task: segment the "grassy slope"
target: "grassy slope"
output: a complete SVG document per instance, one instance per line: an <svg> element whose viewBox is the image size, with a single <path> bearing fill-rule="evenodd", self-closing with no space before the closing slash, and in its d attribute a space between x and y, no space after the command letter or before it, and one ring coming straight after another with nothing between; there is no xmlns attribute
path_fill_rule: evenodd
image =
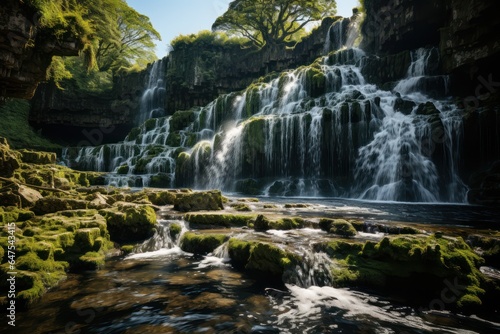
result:
<svg viewBox="0 0 500 334"><path fill-rule="evenodd" d="M30 107L29 101L17 99L8 99L6 103L0 106L0 136L7 138L11 146L16 149L25 148L53 151L60 149L61 147L35 133L34 130L29 126L28 119Z"/></svg>

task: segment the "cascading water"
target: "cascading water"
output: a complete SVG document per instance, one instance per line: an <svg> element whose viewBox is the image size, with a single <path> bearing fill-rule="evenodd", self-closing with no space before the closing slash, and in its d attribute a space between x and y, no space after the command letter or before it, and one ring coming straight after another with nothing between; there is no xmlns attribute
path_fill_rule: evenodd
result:
<svg viewBox="0 0 500 334"><path fill-rule="evenodd" d="M333 196L352 197L370 200L436 202L464 202L467 190L458 176L458 163L462 130L461 116L450 101L427 96L427 88L432 87L431 96L445 96L447 78L436 74L439 54L437 49L420 49L412 53L412 61L407 73L407 77L397 84L392 92L368 83L362 74L365 54L361 49L343 48L326 56L309 66L283 73L271 80L257 82L242 92L223 95L205 107L179 112L169 117L149 120L129 135L123 143L82 149L77 159L80 169L86 169L113 172L107 179L110 184L120 186L134 186L211 188L274 196ZM337 20L329 31L336 35L337 25L343 27L339 39L345 48L347 27L356 28L351 21Z"/></svg>
<svg viewBox="0 0 500 334"><path fill-rule="evenodd" d="M157 256L167 255L176 252L181 252L179 245L182 236L187 230L184 221L180 220L159 220L155 234L151 238L146 240L140 245L136 246L132 254L127 257L130 259L145 258L149 258ZM181 229L179 230L174 229L173 225Z"/></svg>
<svg viewBox="0 0 500 334"><path fill-rule="evenodd" d="M138 116L137 125L139 125L151 118L155 118L165 116L165 103L166 87L165 74L167 59L166 57L153 63L147 74L146 84L146 88L141 98L140 103L139 115Z"/></svg>

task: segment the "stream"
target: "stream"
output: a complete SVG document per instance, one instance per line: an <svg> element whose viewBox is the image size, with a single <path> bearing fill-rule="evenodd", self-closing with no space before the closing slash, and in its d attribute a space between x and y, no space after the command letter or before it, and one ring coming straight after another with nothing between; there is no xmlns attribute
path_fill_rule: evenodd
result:
<svg viewBox="0 0 500 334"><path fill-rule="evenodd" d="M500 325L473 316L467 317L431 309L434 301L429 301L429 309L399 301L396 296L381 296L370 292L333 288L323 268L328 266L329 257L307 251L308 246L326 237L324 232L311 229L258 232L246 229L233 229L230 236L243 239L249 237L269 240L275 243L292 244L309 257L306 266L284 274L284 283L258 281L231 267L224 244L205 258L181 251L177 240L172 240L168 232L170 224L179 220L160 220L160 228L155 236L137 247L132 255L110 258L102 270L77 275L72 274L29 310L18 315L16 333L260 333L492 333L500 329ZM391 216L395 220L454 224L452 228L466 228L470 225L481 224L482 228L492 227L499 212L495 209L485 209L472 206L377 203L336 199L268 199L267 203L272 202L285 211L283 203L307 203L311 207L286 209L291 214L312 215L315 210L321 212L381 221ZM380 238L384 235L360 233L359 238ZM265 202L251 203L259 208Z"/></svg>

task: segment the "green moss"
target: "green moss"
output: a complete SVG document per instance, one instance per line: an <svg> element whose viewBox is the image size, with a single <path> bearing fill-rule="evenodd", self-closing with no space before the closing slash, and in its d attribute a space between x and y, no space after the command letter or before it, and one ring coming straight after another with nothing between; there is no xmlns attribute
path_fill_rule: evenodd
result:
<svg viewBox="0 0 500 334"><path fill-rule="evenodd" d="M320 220L319 225L321 229L330 233L335 234L346 237L351 237L356 235L357 233L356 229L352 225L352 224L347 221L343 219L330 219L324 218Z"/></svg>
<svg viewBox="0 0 500 334"><path fill-rule="evenodd" d="M176 240L178 236L179 236L182 231L182 227L181 225L176 223L172 223L169 227L169 233L172 239L175 240Z"/></svg>
<svg viewBox="0 0 500 334"><path fill-rule="evenodd" d="M252 242L240 240L235 238L230 238L228 244L228 252L231 259L231 263L235 268L240 269L244 269L249 259L251 251L256 242Z"/></svg>
<svg viewBox="0 0 500 334"><path fill-rule="evenodd" d="M80 262L78 266L80 269L85 270L96 270L100 268L104 265L105 261L105 255L99 252L88 252L83 255L79 257Z"/></svg>
<svg viewBox="0 0 500 334"><path fill-rule="evenodd" d="M120 249L124 255L128 255L128 254L132 253L135 247L134 245L124 245L120 247Z"/></svg>
<svg viewBox="0 0 500 334"><path fill-rule="evenodd" d="M369 241L364 243L354 242L334 242L316 245L316 250L325 251L328 255L336 260L337 265L332 272L335 282L341 286L359 286L386 289L399 292L403 295L408 294L414 294L413 298L431 299L443 289L444 280L455 282L464 288L450 307L465 310L473 305L478 305L485 291L481 286L483 280L478 268L483 262L461 238L441 238L408 235L404 236L386 237L377 243ZM425 290L419 288L420 281L426 281ZM408 285L416 287L410 291L406 289ZM458 303L463 296L463 303Z"/></svg>
<svg viewBox="0 0 500 334"><path fill-rule="evenodd" d="M252 211L250 207L246 204L242 203L237 203L230 205L230 206L237 211L244 212L248 212Z"/></svg>
<svg viewBox="0 0 500 334"><path fill-rule="evenodd" d="M189 222L192 228L203 229L218 227L223 227L227 228L232 227L237 227L248 226L246 225L256 217L253 215L244 215L222 214L215 214L197 213L195 214L186 214L184 217L185 220Z"/></svg>
<svg viewBox="0 0 500 334"><path fill-rule="evenodd" d="M2 115L2 125L0 128L0 136L8 139L13 148L18 149L23 148L27 148L47 150L59 150L62 148L58 145L53 143L37 134L29 125L28 119L29 115L30 105L29 101L18 99L8 99L6 103L0 106L0 115Z"/></svg>
<svg viewBox="0 0 500 334"><path fill-rule="evenodd" d="M150 207L146 205L136 205L138 206L123 207L101 210L100 212L105 218L107 222L107 226L112 240L119 242L130 242L144 240L153 235L157 224L155 211Z"/></svg>
<svg viewBox="0 0 500 334"><path fill-rule="evenodd" d="M196 234L192 232L188 232L183 235L180 243L181 249L187 252L204 255L210 253L230 238L223 234L208 234L204 235L200 234Z"/></svg>
<svg viewBox="0 0 500 334"><path fill-rule="evenodd" d="M274 220L270 220L270 219L263 215L258 215L254 223L254 229L258 231L265 231L270 229L283 230L288 230L292 229L303 228L305 224L305 222L302 218L298 217L288 217Z"/></svg>
<svg viewBox="0 0 500 334"><path fill-rule="evenodd" d="M156 191L154 192L149 192L147 195L152 204L162 206L169 205L173 205L175 201L176 197L175 193L168 191Z"/></svg>
<svg viewBox="0 0 500 334"><path fill-rule="evenodd" d="M174 209L178 211L186 212L193 211L210 210L212 211L221 210L224 208L222 202L222 196L221 192L217 190L209 191L191 193L187 193L177 194L174 205Z"/></svg>
<svg viewBox="0 0 500 334"><path fill-rule="evenodd" d="M123 165L119 167L118 166L117 173L117 174L124 175L128 174L130 169L131 168L127 165Z"/></svg>
<svg viewBox="0 0 500 334"><path fill-rule="evenodd" d="M259 275L264 275L263 279L280 279L283 274L284 270L297 263L299 260L297 256L286 251L274 245L266 243L257 243L251 248L249 257L245 268Z"/></svg>
<svg viewBox="0 0 500 334"><path fill-rule="evenodd" d="M171 133L183 130L191 124L196 120L196 115L194 111L192 110L189 110L185 111L177 111L171 116L170 121L170 129ZM173 145L176 146L180 146L178 145Z"/></svg>

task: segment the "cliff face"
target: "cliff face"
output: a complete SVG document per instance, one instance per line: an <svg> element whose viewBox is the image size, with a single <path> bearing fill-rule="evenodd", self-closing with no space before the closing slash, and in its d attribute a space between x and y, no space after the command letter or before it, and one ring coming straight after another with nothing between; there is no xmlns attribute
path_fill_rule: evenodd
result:
<svg viewBox="0 0 500 334"><path fill-rule="evenodd" d="M141 96L144 90L148 69L144 71L115 77L112 91L100 93L88 93L59 89L52 83L44 83L40 84L31 102L31 109L29 119L30 124L36 129L40 129L44 135L71 145L83 146L88 145L99 145L105 143L121 141L136 124L136 119L138 114Z"/></svg>
<svg viewBox="0 0 500 334"><path fill-rule="evenodd" d="M47 69L51 62L52 56L56 55L63 56L74 56L78 54L80 46L76 38L69 36L56 36L52 31L40 27L39 22L40 15L33 9L17 0L3 0L0 9L0 98L11 97L28 99L32 97L39 82L45 79Z"/></svg>
<svg viewBox="0 0 500 334"><path fill-rule="evenodd" d="M172 51L167 58L167 67L164 75L166 83L165 109L169 115L178 110L184 110L197 106L204 106L222 94L244 89L254 80L264 75L308 64L324 53L325 37L334 22L346 25L350 19L339 20L328 18L308 37L291 50L281 47L269 48L258 51L250 49L242 49L239 45L231 47L212 45L195 46L191 45ZM124 139L127 130L135 125L140 106L140 99L146 87L148 74L152 68L151 64L147 69L139 73L125 74L115 77L113 91L93 96L68 90L62 91L49 84L40 85L31 103L30 123L36 128L41 128L44 133L49 134L56 133L59 137L74 144L86 139L82 133L110 126L120 129L104 135L104 139L100 143Z"/></svg>

